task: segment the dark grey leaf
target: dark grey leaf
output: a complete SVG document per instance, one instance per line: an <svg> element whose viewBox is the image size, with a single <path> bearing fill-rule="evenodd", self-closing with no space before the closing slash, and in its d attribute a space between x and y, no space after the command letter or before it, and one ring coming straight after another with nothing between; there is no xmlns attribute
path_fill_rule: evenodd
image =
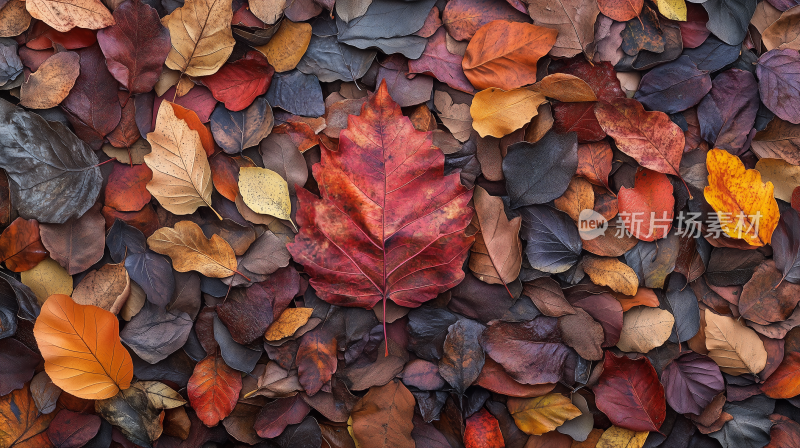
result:
<svg viewBox="0 0 800 448"><path fill-rule="evenodd" d="M269 88L266 94L266 99L271 106L277 107L296 115L311 117L319 117L324 114L325 110L321 87L316 76L304 74L296 69L285 73L275 73L273 77Z"/></svg>
<svg viewBox="0 0 800 448"><path fill-rule="evenodd" d="M215 313L214 316L214 338L220 346L221 354L226 364L232 368L245 373L251 373L262 354L261 343L253 344L248 346L242 345L233 340L231 334L223 323Z"/></svg>
<svg viewBox="0 0 800 448"><path fill-rule="evenodd" d="M502 163L503 173L506 180L506 187L511 203L511 208L517 208L529 205L546 203L559 197L566 191L570 181L576 172L578 164L577 149L577 133L558 134L551 130L536 143L521 142L510 145L507 154Z"/></svg>
<svg viewBox="0 0 800 448"><path fill-rule="evenodd" d="M724 448L762 448L770 442L770 430L772 423L768 416L773 412L775 405L775 400L769 398L764 395L757 395L739 402L729 402L724 405L723 411L733 416L733 420L726 422L720 430L709 435L720 442Z"/></svg>
<svg viewBox="0 0 800 448"><path fill-rule="evenodd" d="M273 126L273 117L272 110L266 99L262 96L255 99L253 103L244 110L235 112L227 110L222 102L217 105L210 117L211 129L214 139L227 154L238 154L246 148L258 145L271 131Z"/></svg>
<svg viewBox="0 0 800 448"><path fill-rule="evenodd" d="M148 300L152 303L163 307L167 306L170 302L172 298L175 286L172 270L172 266L167 258L148 249L146 252L129 254L125 259L125 266L131 279L139 285L145 292Z"/></svg>
<svg viewBox="0 0 800 448"><path fill-rule="evenodd" d="M18 55L17 48L17 43L13 39L7 38L0 38L0 86L4 86L11 81L15 80L23 72L23 65Z"/></svg>
<svg viewBox="0 0 800 448"><path fill-rule="evenodd" d="M665 294L665 299L663 303L663 308L669 311L673 314L675 321L675 325L669 338L669 341L675 343L684 343L696 335L700 328L700 312L697 298L693 290L689 287L685 277L681 273L674 272L670 276Z"/></svg>
<svg viewBox="0 0 800 448"><path fill-rule="evenodd" d="M485 327L479 323L469 319L460 319L449 327L447 336L444 342L444 355L438 365L440 374L454 389L458 394L463 395L467 388L476 380L482 369L485 361L485 356L479 341L479 338Z"/></svg>
<svg viewBox="0 0 800 448"><path fill-rule="evenodd" d="M376 51L364 50L340 43L335 35L322 37L313 34L308 48L296 68L303 73L316 75L321 82L332 82L338 80L349 82L359 80L369 68L376 55Z"/></svg>
<svg viewBox="0 0 800 448"><path fill-rule="evenodd" d="M30 288L4 272L0 271L0 279L7 287L0 286L0 293L4 296L13 296L16 300L18 307L17 316L22 319L34 322L38 316L41 308L35 295Z"/></svg>
<svg viewBox="0 0 800 448"><path fill-rule="evenodd" d="M522 239L527 241L525 252L532 268L549 273L559 273L564 272L577 263L582 248L582 244L576 224L568 215L545 205L533 205L519 209L523 221L520 235Z"/></svg>
<svg viewBox="0 0 800 448"><path fill-rule="evenodd" d="M712 89L712 83L708 72L699 70L691 59L687 56L683 56L672 62L661 65L648 72L642 77L639 89L634 97L650 110L656 110L671 114L685 110L697 104Z"/></svg>
<svg viewBox="0 0 800 448"><path fill-rule="evenodd" d="M625 254L625 263L635 271L640 281L640 286L651 288L663 288L667 276L674 270L680 249L680 238L673 229L664 239L654 242L639 241L636 246Z"/></svg>
<svg viewBox="0 0 800 448"><path fill-rule="evenodd" d="M408 314L408 319L407 329L409 336L409 340L408 349L421 358L430 361L435 361L441 358L443 354L443 345L448 332L449 327L457 321L458 317L454 314L446 309L423 306L412 310Z"/></svg>
<svg viewBox="0 0 800 448"><path fill-rule="evenodd" d="M747 33L748 26L756 8L757 0L708 0L702 3L708 14L709 18L706 26L714 35L727 44L738 46L742 43Z"/></svg>
<svg viewBox="0 0 800 448"><path fill-rule="evenodd" d="M15 106L8 101L0 99L0 167L7 172L12 193L12 201L22 217L48 223L63 223L71 217L80 217L96 202L103 180L96 156L90 147L60 123L48 122L38 115Z"/></svg>
<svg viewBox="0 0 800 448"><path fill-rule="evenodd" d="M321 431L318 423L313 417L307 416L300 424L290 425L284 430L282 434L274 440L281 448L317 448L321 446L322 440Z"/></svg>
<svg viewBox="0 0 800 448"><path fill-rule="evenodd" d="M192 319L187 313L178 310L168 311L147 301L141 311L130 320L120 332L120 338L128 346L142 359L152 364L160 362L179 349L185 344L193 325Z"/></svg>
<svg viewBox="0 0 800 448"><path fill-rule="evenodd" d="M120 263L125 259L126 255L139 254L144 253L147 249L146 240L143 233L139 230L121 220L117 219L107 233L106 244L109 250L112 260L116 263Z"/></svg>
<svg viewBox="0 0 800 448"><path fill-rule="evenodd" d="M699 70L713 72L721 69L737 60L740 53L740 47L738 44L734 45L727 44L714 36L709 36L701 45L695 48L684 50L684 55L688 56L695 64Z"/></svg>
<svg viewBox="0 0 800 448"><path fill-rule="evenodd" d="M757 251L753 250L743 250L722 247L724 248L714 248L711 255L705 275L709 283L716 286L726 286L743 285L749 281L758 265L765 259L764 255Z"/></svg>
<svg viewBox="0 0 800 448"><path fill-rule="evenodd" d="M370 5L365 14L348 22L337 17L338 37L340 42L360 48L378 48L386 54L400 53L411 59L419 58L424 50L427 40L421 37L411 35L422 27L428 15L436 0L422 0L414 2L408 2L400 0L383 0L374 2Z"/></svg>
<svg viewBox="0 0 800 448"><path fill-rule="evenodd" d="M470 139L463 144L460 150L445 156L445 175L448 175L457 170L460 170L461 183L466 187L471 189L474 185L476 179L481 173L481 169L480 164L477 158L477 144L476 146L477 133L473 133Z"/></svg>
<svg viewBox="0 0 800 448"><path fill-rule="evenodd" d="M150 447L153 441L157 438L161 431L160 411L151 404L146 394L142 389L131 387L121 391L112 398L95 401L95 410L105 420L120 429L123 435L136 444L145 447Z"/></svg>

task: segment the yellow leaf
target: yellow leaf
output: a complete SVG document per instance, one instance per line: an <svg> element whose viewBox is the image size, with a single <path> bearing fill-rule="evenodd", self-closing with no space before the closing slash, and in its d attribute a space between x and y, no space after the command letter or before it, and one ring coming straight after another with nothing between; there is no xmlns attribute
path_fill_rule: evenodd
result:
<svg viewBox="0 0 800 448"><path fill-rule="evenodd" d="M263 54L278 73L289 71L295 68L305 53L309 45L312 34L312 28L310 24L306 23L297 23L284 19L275 35L271 38L267 44L255 48Z"/></svg>
<svg viewBox="0 0 800 448"><path fill-rule="evenodd" d="M500 138L513 132L528 123L538 112L538 106L546 100L542 94L523 88L507 91L497 88L490 88L477 93L473 99L470 110L473 121L472 125L481 137L491 136Z"/></svg>
<svg viewBox="0 0 800 448"><path fill-rule="evenodd" d="M581 415L581 411L571 403L570 399L560 393L551 393L543 396L529 399L509 398L507 403L508 409L520 429L529 435L540 435L552 431L565 422Z"/></svg>
<svg viewBox="0 0 800 448"><path fill-rule="evenodd" d="M268 169L255 167L256 168L240 168L238 184L240 192L245 204L252 210L259 214L273 216L280 219L290 220L291 206L288 184L278 173Z"/></svg>
<svg viewBox="0 0 800 448"><path fill-rule="evenodd" d="M164 100L160 106L157 117L155 130L147 135L147 139L151 146L151 152L144 156L145 163L153 170L153 176L146 188L161 204L165 209L177 215L193 214L199 206L211 206L211 198L212 188L210 166L198 132L189 128L186 122L175 115L172 103Z"/></svg>
<svg viewBox="0 0 800 448"><path fill-rule="evenodd" d="M772 182L762 183L761 175L757 170L747 169L738 157L719 149L713 149L707 154L708 184L704 191L705 198L718 214L722 214L721 227L729 237L743 240L753 246L762 246L770 243L772 234L777 225L779 218L778 206L773 194L774 188Z"/></svg>
<svg viewBox="0 0 800 448"><path fill-rule="evenodd" d="M761 175L763 180L772 182L774 189L774 197L790 203L793 190L800 185L800 166L793 165L781 159L763 158L756 163L755 168Z"/></svg>
<svg viewBox="0 0 800 448"><path fill-rule="evenodd" d="M668 311L657 308L641 306L632 309L624 314L622 331L617 346L621 351L646 353L666 342L670 335L675 322L674 316Z"/></svg>
<svg viewBox="0 0 800 448"><path fill-rule="evenodd" d="M704 317L706 324L705 329L706 347L709 351L708 355L719 365L722 371L731 375L740 375L748 373L757 374L766 367L767 353L763 343L754 330L746 326L742 320L716 314L706 308Z"/></svg>
<svg viewBox="0 0 800 448"><path fill-rule="evenodd" d="M217 72L231 54L235 43L231 32L232 10L232 0L186 0L184 5L162 19L162 24L169 29L172 47L166 61L167 67L190 76L208 76Z"/></svg>
<svg viewBox="0 0 800 448"><path fill-rule="evenodd" d="M163 227L154 232L147 240L148 246L155 252L169 256L172 260L174 269L180 272L197 271L208 277L219 278L228 277L236 273L237 261L233 250L226 240L215 234L208 240L198 225L190 221L182 221L175 224L174 228Z"/></svg>
<svg viewBox="0 0 800 448"><path fill-rule="evenodd" d="M649 433L648 431L644 431L638 432L615 426L612 426L603 433L597 443L596 448L642 448L646 440Z"/></svg>
<svg viewBox="0 0 800 448"><path fill-rule="evenodd" d="M272 322L265 332L265 339L269 341L276 341L291 336L301 327L307 323L313 311L313 308L286 308L276 321Z"/></svg>
<svg viewBox="0 0 800 448"><path fill-rule="evenodd" d="M605 257L585 256L582 262L582 266L585 272L595 284L609 287L615 291L630 296L635 296L638 290L639 279L632 268L614 258Z"/></svg>
<svg viewBox="0 0 800 448"><path fill-rule="evenodd" d="M46 299L34 327L34 335L45 363L45 370L54 384L67 392L80 398L95 400L106 399L129 387L133 374L133 366L131 357L120 341L118 320L113 314L95 306L75 304L69 296L57 294Z"/></svg>
<svg viewBox="0 0 800 448"><path fill-rule="evenodd" d="M44 303L49 296L56 294L71 295L73 291L73 279L65 269L55 261L48 257L33 268L27 271L21 272L21 282L30 288L36 296L40 304Z"/></svg>
<svg viewBox="0 0 800 448"><path fill-rule="evenodd" d="M668 19L678 21L687 21L687 7L684 0L656 0L659 12Z"/></svg>
<svg viewBox="0 0 800 448"><path fill-rule="evenodd" d="M116 23L111 13L99 0L27 0L25 3L27 10L33 18L39 19L56 30L65 33L75 27L95 30L110 26Z"/></svg>

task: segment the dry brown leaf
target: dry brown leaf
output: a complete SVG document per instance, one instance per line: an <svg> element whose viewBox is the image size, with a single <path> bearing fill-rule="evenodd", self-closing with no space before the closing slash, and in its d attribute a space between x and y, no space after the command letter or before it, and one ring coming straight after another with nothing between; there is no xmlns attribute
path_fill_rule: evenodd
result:
<svg viewBox="0 0 800 448"><path fill-rule="evenodd" d="M0 9L0 37L13 37L22 34L30 25L32 18L26 9L26 2L23 0L11 0Z"/></svg>
<svg viewBox="0 0 800 448"><path fill-rule="evenodd" d="M763 343L755 331L745 326L743 321L716 314L707 308L704 314L706 325L705 330L706 346L709 351L708 355L719 365L722 371L731 375L740 375L748 373L757 374L766 366L768 356Z"/></svg>
<svg viewBox="0 0 800 448"><path fill-rule="evenodd" d="M554 200L554 204L556 208L566 213L577 223L581 212L586 209L591 210L594 206L594 191L590 182L583 178L577 176L572 178L568 187L562 196Z"/></svg>
<svg viewBox="0 0 800 448"><path fill-rule="evenodd" d="M473 121L472 125L481 137L491 136L499 138L511 133L527 124L538 112L538 106L546 101L544 96L536 92L523 88L507 91L496 88L490 88L477 93L473 99L470 111Z"/></svg>
<svg viewBox="0 0 800 448"><path fill-rule="evenodd" d="M592 44L594 40L594 25L600 11L596 1L570 0L526 0L528 7L528 12L535 24L558 30L557 39L549 55L557 57L572 57L583 51L591 61L594 51Z"/></svg>
<svg viewBox="0 0 800 448"><path fill-rule="evenodd" d="M763 158L756 163L755 168L761 174L762 182L772 182L774 189L774 197L790 203L793 190L800 185L800 167L789 163L781 159Z"/></svg>
<svg viewBox="0 0 800 448"><path fill-rule="evenodd" d="M787 49L800 50L800 8L794 7L783 12L778 19L763 31L762 40L764 46L766 50L781 49Z"/></svg>
<svg viewBox="0 0 800 448"><path fill-rule="evenodd" d="M147 185L147 189L166 210L178 215L193 214L199 206L211 206L212 187L210 166L198 132L191 129L185 121L177 117L170 102L163 101L158 111L155 130L147 135L147 139L151 146L151 153L144 156L144 160L153 172L153 178Z"/></svg>
<svg viewBox="0 0 800 448"><path fill-rule="evenodd" d="M125 321L129 321L141 311L146 301L146 294L142 288L138 284L131 280L130 285L130 293L119 314Z"/></svg>
<svg viewBox="0 0 800 448"><path fill-rule="evenodd" d="M283 15L284 10L292 3L287 0L253 0L249 2L249 9L254 15L268 25L274 25Z"/></svg>
<svg viewBox="0 0 800 448"><path fill-rule="evenodd" d="M146 139L141 138L128 148L117 148L109 144L104 144L102 148L103 152L111 158L116 158L120 163L138 165L145 163L144 156L151 152L151 147L149 143Z"/></svg>
<svg viewBox="0 0 800 448"><path fill-rule="evenodd" d="M592 89L584 80L572 75L561 73L555 73L545 77L531 86L530 89L540 93L547 97L555 99L562 102L584 102L597 101L597 97Z"/></svg>
<svg viewBox="0 0 800 448"><path fill-rule="evenodd" d="M215 234L208 240L198 225L190 221L179 221L173 228L163 227L154 232L147 240L148 246L155 252L169 256L172 260L174 269L180 272L196 271L208 277L219 278L229 277L236 272L237 264L235 253L227 241Z"/></svg>
<svg viewBox="0 0 800 448"><path fill-rule="evenodd" d="M480 230L471 249L472 253L469 263L469 268L479 280L491 284L507 284L514 281L518 277L522 260L522 246L519 234L522 221L520 215L509 221L505 213L503 201L500 197L490 195L483 188L476 186L473 195L476 213L475 222Z"/></svg>
<svg viewBox="0 0 800 448"><path fill-rule="evenodd" d="M383 386L370 388L369 392L361 398L352 410L348 426L348 430L359 446L379 448L415 448L415 443L410 434L413 428L412 419L414 413L415 401L414 397L401 382L394 380Z"/></svg>
<svg viewBox="0 0 800 448"><path fill-rule="evenodd" d="M470 114L470 106L466 104L455 104L448 93L441 91L436 91L434 95L434 104L439 113L438 115L442 122L453 135L458 140L463 143L469 139L472 128L472 118Z"/></svg>
<svg viewBox="0 0 800 448"><path fill-rule="evenodd" d="M626 295L633 296L637 293L639 281L637 276L633 269L621 262L613 258L587 256L582 260L582 265L585 272L596 285L607 286L616 291Z"/></svg>
<svg viewBox="0 0 800 448"><path fill-rule="evenodd" d="M277 73L281 73L294 69L302 58L308 47L311 39L312 31L311 25L307 23L296 23L285 18L281 23L279 29L266 45L256 47L257 50L264 54L268 61L274 68Z"/></svg>
<svg viewBox="0 0 800 448"><path fill-rule="evenodd" d="M114 314L119 314L131 293L131 281L124 264L107 264L95 271L91 272L84 277L75 289L72 295L73 300L79 304L97 306Z"/></svg>
<svg viewBox="0 0 800 448"><path fill-rule="evenodd" d="M166 67L191 76L208 76L217 72L231 54L235 43L232 35L231 26L233 12L231 0L186 0L182 7L176 9L170 14L162 18L162 24L169 29L172 47L166 61Z"/></svg>
<svg viewBox="0 0 800 448"><path fill-rule="evenodd" d="M75 27L95 30L110 26L116 23L111 13L99 0L27 0L25 3L27 10L33 18L39 19L56 30L65 33Z"/></svg>
<svg viewBox="0 0 800 448"><path fill-rule="evenodd" d="M669 337L675 322L674 316L668 311L657 308L639 306L623 314L623 326L617 346L621 351L646 353L654 348L659 347L665 343Z"/></svg>
<svg viewBox="0 0 800 448"><path fill-rule="evenodd" d="M265 339L269 341L276 341L293 335L301 327L307 323L313 311L313 308L286 308L281 314L278 319L271 323L267 329L265 335Z"/></svg>
<svg viewBox="0 0 800 448"><path fill-rule="evenodd" d="M80 56L74 52L68 51L55 54L40 65L36 72L32 73L28 79L21 87L19 104L25 107L35 109L45 109L58 106L68 95L75 83L80 72Z"/></svg>
<svg viewBox="0 0 800 448"><path fill-rule="evenodd" d="M538 108L538 113L532 120L530 124L526 129L525 133L524 140L530 143L537 143L553 126L554 120L551 106L549 102L543 102Z"/></svg>
<svg viewBox="0 0 800 448"><path fill-rule="evenodd" d="M549 277L542 277L530 282L523 283L523 294L531 299L536 306L544 315L552 317L558 317L570 314L575 314L576 310L572 307L566 299L560 285L556 281Z"/></svg>

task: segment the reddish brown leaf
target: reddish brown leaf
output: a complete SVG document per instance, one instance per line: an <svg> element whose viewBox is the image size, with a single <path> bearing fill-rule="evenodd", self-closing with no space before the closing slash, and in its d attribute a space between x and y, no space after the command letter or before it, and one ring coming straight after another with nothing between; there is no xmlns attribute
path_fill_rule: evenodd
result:
<svg viewBox="0 0 800 448"><path fill-rule="evenodd" d="M667 175L644 169L636 173L634 188L621 188L618 194L619 215L628 231L636 238L645 241L654 241L665 237L670 230L674 214L674 204L673 187Z"/></svg>
<svg viewBox="0 0 800 448"><path fill-rule="evenodd" d="M224 197L231 201L235 201L239 191L238 185L239 169L247 167L255 167L255 164L248 158L240 156L230 156L224 153L220 152L209 158L209 163L211 170L212 178L215 189Z"/></svg>
<svg viewBox="0 0 800 448"><path fill-rule="evenodd" d="M109 72L132 94L145 93L152 90L161 73L161 69L171 48L169 30L162 25L157 10L140 0L132 0L121 3L112 13L117 24L98 31L97 39L105 57Z"/></svg>
<svg viewBox="0 0 800 448"><path fill-rule="evenodd" d="M146 185L152 178L152 170L145 164L131 166L118 163L114 163L111 174L109 176L105 192L105 205L122 212L133 212L141 210L151 199L151 194L146 190Z"/></svg>
<svg viewBox="0 0 800 448"><path fill-rule="evenodd" d="M245 57L234 62L226 64L215 74L201 78L201 82L210 89L215 99L224 103L226 108L231 111L240 111L250 106L256 97L264 94L268 89L275 71L262 53L253 50L248 52Z"/></svg>
<svg viewBox="0 0 800 448"><path fill-rule="evenodd" d="M633 359L607 352L605 358L603 371L594 389L597 407L617 426L634 431L658 431L664 421L666 414L666 405L664 389L659 380L656 372L648 359L643 356Z"/></svg>
<svg viewBox="0 0 800 448"><path fill-rule="evenodd" d="M207 123L218 101L213 96L210 90L206 86L198 85L192 88L189 92L182 96L176 96L174 86L165 92L164 95L156 97L153 104L152 126L155 128L156 117L161 103L165 100L181 106L194 112L202 123Z"/></svg>
<svg viewBox="0 0 800 448"><path fill-rule="evenodd" d="M40 232L43 245L48 249L51 257L60 264L72 275L85 271L103 257L105 246L104 230L105 220L100 212L101 207L97 204L79 218L71 218L63 224L40 224Z"/></svg>
<svg viewBox="0 0 800 448"><path fill-rule="evenodd" d="M301 395L298 394L288 398L279 398L263 407L256 418L254 428L260 437L269 438L274 438L278 436L285 430L288 425L301 423L311 408L301 399Z"/></svg>
<svg viewBox="0 0 800 448"><path fill-rule="evenodd" d="M297 351L297 364L299 380L308 395L313 396L330 380L337 367L337 342L335 337L329 332L325 326L321 326L307 333L301 338L299 347Z"/></svg>
<svg viewBox="0 0 800 448"><path fill-rule="evenodd" d="M104 137L116 128L121 118L121 108L118 96L118 83L109 71L106 65L104 56L97 44L88 48L77 51L80 57L80 73L70 93L64 100L61 105L74 129L77 136L96 150L101 148Z"/></svg>
<svg viewBox="0 0 800 448"><path fill-rule="evenodd" d="M530 298L539 310L547 316L556 317L575 313L575 309L568 303L558 282L549 277L543 277L530 282L525 283L523 287L523 294Z"/></svg>
<svg viewBox="0 0 800 448"><path fill-rule="evenodd" d="M136 122L136 101L132 98L128 98L128 92L119 90L118 94L121 104L125 104L121 112L121 118L119 123L115 129L110 133L106 137L110 144L117 148L126 148L128 153L128 159L132 156L132 152L129 148L142 138Z"/></svg>
<svg viewBox="0 0 800 448"><path fill-rule="evenodd" d="M425 49L419 59L409 61L409 74L416 74L418 73L431 75L455 89L469 93L473 93L474 89L465 75L462 66L462 56L450 53L447 49L446 44L446 33L444 28L439 28L428 40Z"/></svg>
<svg viewBox="0 0 800 448"><path fill-rule="evenodd" d="M641 0L598 0L598 5L602 14L618 22L626 22L639 16L645 1Z"/></svg>
<svg viewBox="0 0 800 448"><path fill-rule="evenodd" d="M28 37L28 41L24 44L29 48L35 50L45 50L52 49L56 43L68 50L84 48L91 46L97 41L94 32L88 29L78 28L74 28L66 32L59 32L42 21L37 21L30 30Z"/></svg>
<svg viewBox="0 0 800 448"><path fill-rule="evenodd" d="M0 397L0 426L2 430L0 434L0 445L7 447L33 448L53 446L46 434L50 422L55 418L55 411L48 414L41 414L36 406L27 384L24 388L16 390L7 395Z"/></svg>
<svg viewBox="0 0 800 448"><path fill-rule="evenodd" d="M764 383L760 386L762 391L768 396L772 398L792 398L800 394L800 377L797 373L800 368L800 353L796 352L790 352L785 354L784 358L777 370L771 374Z"/></svg>
<svg viewBox="0 0 800 448"><path fill-rule="evenodd" d="M61 409L51 423L47 431L48 437L53 444L60 448L78 448L82 447L92 439L97 433L101 425L101 419L96 415L76 413L66 409Z"/></svg>
<svg viewBox="0 0 800 448"><path fill-rule="evenodd" d="M585 178L593 184L606 187L610 192L611 190L608 181L608 177L611 171L612 166L613 152L607 140L594 143L579 144L578 149L578 168L576 174Z"/></svg>
<svg viewBox="0 0 800 448"><path fill-rule="evenodd" d="M472 194L460 182L458 174L443 176L444 155L432 145L430 134L416 131L407 117L402 116L400 107L390 99L387 86L384 82L364 107L359 117L351 116L348 129L341 131L338 152L322 149L322 162L314 167L314 174L324 196L317 198L304 189L297 190L300 204L297 221L301 228L293 244L288 245L289 251L311 277L311 284L322 299L331 303L371 308L381 300L391 300L402 306L415 307L459 283L464 277L461 265L473 240L464 234L473 210L467 206ZM371 142L385 142L382 146Z"/></svg>
<svg viewBox="0 0 800 448"><path fill-rule="evenodd" d="M531 23L530 18L503 1L481 0L453 0L448 2L443 12L442 22L447 31L454 40L469 41L481 27L495 20L505 20L511 22Z"/></svg>
<svg viewBox="0 0 800 448"><path fill-rule="evenodd" d="M19 217L6 228L0 236L0 259L5 262L7 268L14 272L21 272L26 271L34 267L47 257L47 251L43 245L40 238L39 223L35 220L29 220Z"/></svg>
<svg viewBox="0 0 800 448"><path fill-rule="evenodd" d="M464 435L464 443L467 448L505 448L505 443L497 419L485 409L482 408L466 420L466 427Z"/></svg>
<svg viewBox="0 0 800 448"><path fill-rule="evenodd" d="M226 365L218 351L207 356L196 365L187 387L187 393L191 404L201 421L208 426L215 426L232 412L236 404L242 385L241 374L235 370Z"/></svg>
<svg viewBox="0 0 800 448"><path fill-rule="evenodd" d="M613 67L610 63L604 62L597 64L590 64L582 55L564 62L562 66L558 67L554 72L570 74L578 77L587 82L594 92L599 101L608 101L625 97ZM558 133L577 132L579 142L591 142L600 140L607 135L599 124L595 115L593 102L585 102L581 103L560 103L555 105L553 110L554 120L554 128Z"/></svg>

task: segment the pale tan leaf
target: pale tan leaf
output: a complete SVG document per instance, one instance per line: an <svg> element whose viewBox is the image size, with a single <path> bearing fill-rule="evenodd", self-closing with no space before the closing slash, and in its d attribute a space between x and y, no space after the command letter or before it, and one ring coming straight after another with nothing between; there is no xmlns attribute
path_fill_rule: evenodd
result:
<svg viewBox="0 0 800 448"><path fill-rule="evenodd" d="M582 260L582 265L585 272L596 285L607 286L616 291L626 295L635 296L638 289L639 280L632 268L614 258L587 256Z"/></svg>
<svg viewBox="0 0 800 448"><path fill-rule="evenodd" d="M708 355L719 365L722 371L731 375L740 375L748 373L757 374L766 367L767 353L763 343L754 330L745 326L743 320L736 320L730 317L716 314L707 308L704 315L706 324L705 331L706 347L709 351Z"/></svg>
<svg viewBox="0 0 800 448"><path fill-rule="evenodd" d="M218 235L214 234L211 238L207 239L198 225L190 221L179 221L173 228L163 227L154 232L147 240L148 246L155 252L169 256L172 260L174 269L180 272L186 272L194 270L208 277L223 278L233 275L237 267L237 262L234 251L228 243Z"/></svg>
<svg viewBox="0 0 800 448"><path fill-rule="evenodd" d="M476 239L471 249L472 253L470 258L469 267L479 280L491 284L507 284L513 282L519 275L522 259L522 246L519 234L521 223L521 216L516 217L509 221L505 213L502 198L489 195L482 187L476 187L473 196L476 212L476 221L480 229L480 233L476 235Z"/></svg>
<svg viewBox="0 0 800 448"><path fill-rule="evenodd" d="M45 109L58 106L68 95L77 79L80 72L80 58L76 52L67 51L55 54L47 59L41 64L36 72L32 73L26 82L22 84L20 92L20 105L34 109Z"/></svg>
<svg viewBox="0 0 800 448"><path fill-rule="evenodd" d="M231 0L186 0L185 4L162 19L162 24L169 29L172 47L166 61L167 67L190 76L208 76L217 72L231 54L235 43L232 35L231 24L233 11Z"/></svg>
<svg viewBox="0 0 800 448"><path fill-rule="evenodd" d="M622 330L616 347L623 351L628 352L646 353L654 348L659 347L665 343L669 337L675 322L674 316L668 311L657 308L638 306L624 313Z"/></svg>
<svg viewBox="0 0 800 448"><path fill-rule="evenodd" d="M39 19L56 30L65 33L75 27L95 30L110 26L116 23L111 13L99 0L27 0L25 3L27 10L33 18Z"/></svg>
<svg viewBox="0 0 800 448"><path fill-rule="evenodd" d="M434 95L434 104L439 113L439 117L443 123L456 139L463 143L468 140L472 129L472 118L470 114L470 106L466 104L455 104L448 93L441 91L436 91Z"/></svg>

